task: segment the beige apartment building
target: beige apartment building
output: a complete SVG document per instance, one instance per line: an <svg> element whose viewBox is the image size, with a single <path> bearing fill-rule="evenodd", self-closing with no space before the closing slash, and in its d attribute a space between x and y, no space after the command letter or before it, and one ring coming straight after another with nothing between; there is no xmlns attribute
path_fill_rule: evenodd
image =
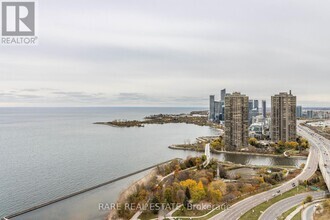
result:
<svg viewBox="0 0 330 220"><path fill-rule="evenodd" d="M249 112L249 100L248 96L242 94L237 92L233 92L235 93L226 95L225 100L225 145L227 150L236 150L248 146L248 134Z"/></svg>
<svg viewBox="0 0 330 220"><path fill-rule="evenodd" d="M285 92L275 95L271 97L271 137L272 141L276 142L280 141L296 141L296 96L292 96L291 90L290 93Z"/></svg>

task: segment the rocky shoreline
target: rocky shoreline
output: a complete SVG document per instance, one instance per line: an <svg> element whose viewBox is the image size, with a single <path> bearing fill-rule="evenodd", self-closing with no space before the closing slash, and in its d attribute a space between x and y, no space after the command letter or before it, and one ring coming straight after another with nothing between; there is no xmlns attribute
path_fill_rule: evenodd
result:
<svg viewBox="0 0 330 220"><path fill-rule="evenodd" d="M151 171L140 179L136 181L123 191L119 196L117 202L119 204L127 200L128 197L135 192L138 185L146 184L147 183L151 181L153 177L155 177L157 174L157 168L153 168ZM121 218L118 218L116 210L111 210L107 218L107 220L117 220Z"/></svg>
<svg viewBox="0 0 330 220"><path fill-rule="evenodd" d="M93 124L106 125L117 127L143 127L148 124L160 124L179 123L192 124L200 126L208 126L216 128L222 127L218 124L209 121L207 116L202 114L193 114L197 112L192 112L188 114L183 113L181 114L160 114L147 116L142 120L115 120L107 122L96 122Z"/></svg>

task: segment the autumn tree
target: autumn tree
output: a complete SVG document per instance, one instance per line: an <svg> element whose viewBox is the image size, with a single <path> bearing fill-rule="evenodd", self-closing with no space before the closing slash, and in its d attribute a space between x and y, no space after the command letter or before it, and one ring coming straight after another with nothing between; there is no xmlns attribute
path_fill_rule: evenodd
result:
<svg viewBox="0 0 330 220"><path fill-rule="evenodd" d="M212 181L214 182L210 183L209 187L216 190L220 190L224 195L226 192L226 183L224 183L224 182L220 180L215 180L217 181Z"/></svg>
<svg viewBox="0 0 330 220"><path fill-rule="evenodd" d="M177 178L179 174L180 168L179 164L178 166L177 164L175 167L174 173L174 177Z"/></svg>
<svg viewBox="0 0 330 220"><path fill-rule="evenodd" d="M220 136L219 138L214 140L210 142L210 146L214 149L218 150L222 150L224 146L224 142L222 137Z"/></svg>
<svg viewBox="0 0 330 220"><path fill-rule="evenodd" d="M226 192L226 185L223 181L219 180L211 182L208 188L208 192L209 198L212 202L213 203L219 203L221 201L222 197Z"/></svg>
<svg viewBox="0 0 330 220"><path fill-rule="evenodd" d="M307 139L300 137L298 137L297 140L299 147L298 145L298 150L300 151L305 150L309 147L309 143Z"/></svg>
<svg viewBox="0 0 330 220"><path fill-rule="evenodd" d="M223 194L222 194L220 190L209 189L208 194L209 192L209 198L212 203L219 203L221 201L222 197Z"/></svg>
<svg viewBox="0 0 330 220"><path fill-rule="evenodd" d="M259 184L261 184L265 182L264 179L264 177L260 176L259 177L255 177L253 178L257 180Z"/></svg>
<svg viewBox="0 0 330 220"><path fill-rule="evenodd" d="M157 207L160 206L160 202L158 198L155 196L151 199L150 204L152 204L153 207ZM158 215L159 209L158 208L154 208L153 210L152 208L152 213L156 215L157 213Z"/></svg>
<svg viewBox="0 0 330 220"><path fill-rule="evenodd" d="M183 206L186 208L188 208L189 204L189 199L186 197L185 197L183 202Z"/></svg>
<svg viewBox="0 0 330 220"><path fill-rule="evenodd" d="M192 197L195 202L196 200L196 202L201 200L205 198L206 194L205 190L204 189L203 183L200 181L199 181L194 191L193 190L193 194Z"/></svg>
<svg viewBox="0 0 330 220"><path fill-rule="evenodd" d="M202 159L198 157L199 158L196 158L195 162L196 160L196 166L199 171L202 167Z"/></svg>
<svg viewBox="0 0 330 220"><path fill-rule="evenodd" d="M195 202L197 202L204 198L206 195L203 184L200 180L198 184L197 183L196 181L191 179L188 179L184 181L179 182L182 187L186 187L190 189L189 190L191 194L191 199Z"/></svg>
<svg viewBox="0 0 330 220"><path fill-rule="evenodd" d="M219 166L219 172L220 178L228 178L227 172L225 168L223 166Z"/></svg>
<svg viewBox="0 0 330 220"><path fill-rule="evenodd" d="M189 188L190 187L186 187L185 193L186 199L187 197L189 201L191 198L191 196Z"/></svg>
<svg viewBox="0 0 330 220"><path fill-rule="evenodd" d="M190 191L197 186L197 182L196 181L191 179L186 179L188 180L182 181L181 180L180 185L184 187L188 187Z"/></svg>
<svg viewBox="0 0 330 220"><path fill-rule="evenodd" d="M183 203L184 200L186 196L185 193L185 191L184 191L180 189L181 190L178 190L176 194L176 198L178 202L179 203Z"/></svg>
<svg viewBox="0 0 330 220"><path fill-rule="evenodd" d="M250 184L245 184L242 189L242 192L245 193L249 193L255 190L255 187Z"/></svg>
<svg viewBox="0 0 330 220"><path fill-rule="evenodd" d="M323 208L328 211L330 211L330 200L329 199L325 200L322 204Z"/></svg>
<svg viewBox="0 0 330 220"><path fill-rule="evenodd" d="M171 203L173 202L172 195L172 189L171 187L167 187L164 192L164 201L167 203Z"/></svg>
<svg viewBox="0 0 330 220"><path fill-rule="evenodd" d="M236 189L236 187L232 184L227 184L226 189L227 192L230 193L235 191Z"/></svg>
<svg viewBox="0 0 330 220"><path fill-rule="evenodd" d="M207 158L205 154L204 153L201 157L202 162L206 161Z"/></svg>
<svg viewBox="0 0 330 220"><path fill-rule="evenodd" d="M298 147L298 143L293 141L289 142L285 142L285 147L293 149L296 149Z"/></svg>
<svg viewBox="0 0 330 220"><path fill-rule="evenodd" d="M258 140L255 138L250 138L248 141L250 145L257 147L258 143Z"/></svg>
<svg viewBox="0 0 330 220"><path fill-rule="evenodd" d="M275 152L279 154L280 154L284 153L285 149L285 143L283 141L279 141L275 147Z"/></svg>

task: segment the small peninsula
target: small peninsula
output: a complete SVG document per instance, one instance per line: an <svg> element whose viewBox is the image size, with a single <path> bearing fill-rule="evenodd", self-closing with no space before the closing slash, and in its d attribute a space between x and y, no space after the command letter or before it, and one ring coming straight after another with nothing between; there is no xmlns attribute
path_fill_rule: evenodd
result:
<svg viewBox="0 0 330 220"><path fill-rule="evenodd" d="M177 123L181 123L192 124L200 126L208 126L216 128L220 128L222 127L218 124L211 122L208 120L207 111L193 111L188 114L184 113L178 114L160 114L152 115L144 117L144 120L115 120L108 122L96 122L93 124L97 124L113 126L118 127L144 127L144 125L149 124L162 124Z"/></svg>

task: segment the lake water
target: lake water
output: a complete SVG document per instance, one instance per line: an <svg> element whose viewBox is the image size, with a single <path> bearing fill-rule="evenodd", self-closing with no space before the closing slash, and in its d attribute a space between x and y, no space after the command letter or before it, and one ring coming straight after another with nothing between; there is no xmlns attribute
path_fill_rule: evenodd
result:
<svg viewBox="0 0 330 220"><path fill-rule="evenodd" d="M216 135L217 131L211 128L192 125L180 124L151 125L141 128L117 128L101 125L94 125L93 122L120 119L141 119L146 115L162 113L182 113L202 109L196 108L0 108L0 217L92 186L158 163L177 157L185 158L190 155L195 156L196 152L172 150L168 149L169 144L182 143L186 140L194 141L195 137L207 135ZM51 219L103 219L106 213L97 211L97 203L102 202L112 202L116 201L118 194L131 183L141 177L143 173L130 178L51 206L28 214L23 219ZM221 154L213 156L222 160L226 160L243 164L268 165L299 165L305 161L301 159L295 159Z"/></svg>

